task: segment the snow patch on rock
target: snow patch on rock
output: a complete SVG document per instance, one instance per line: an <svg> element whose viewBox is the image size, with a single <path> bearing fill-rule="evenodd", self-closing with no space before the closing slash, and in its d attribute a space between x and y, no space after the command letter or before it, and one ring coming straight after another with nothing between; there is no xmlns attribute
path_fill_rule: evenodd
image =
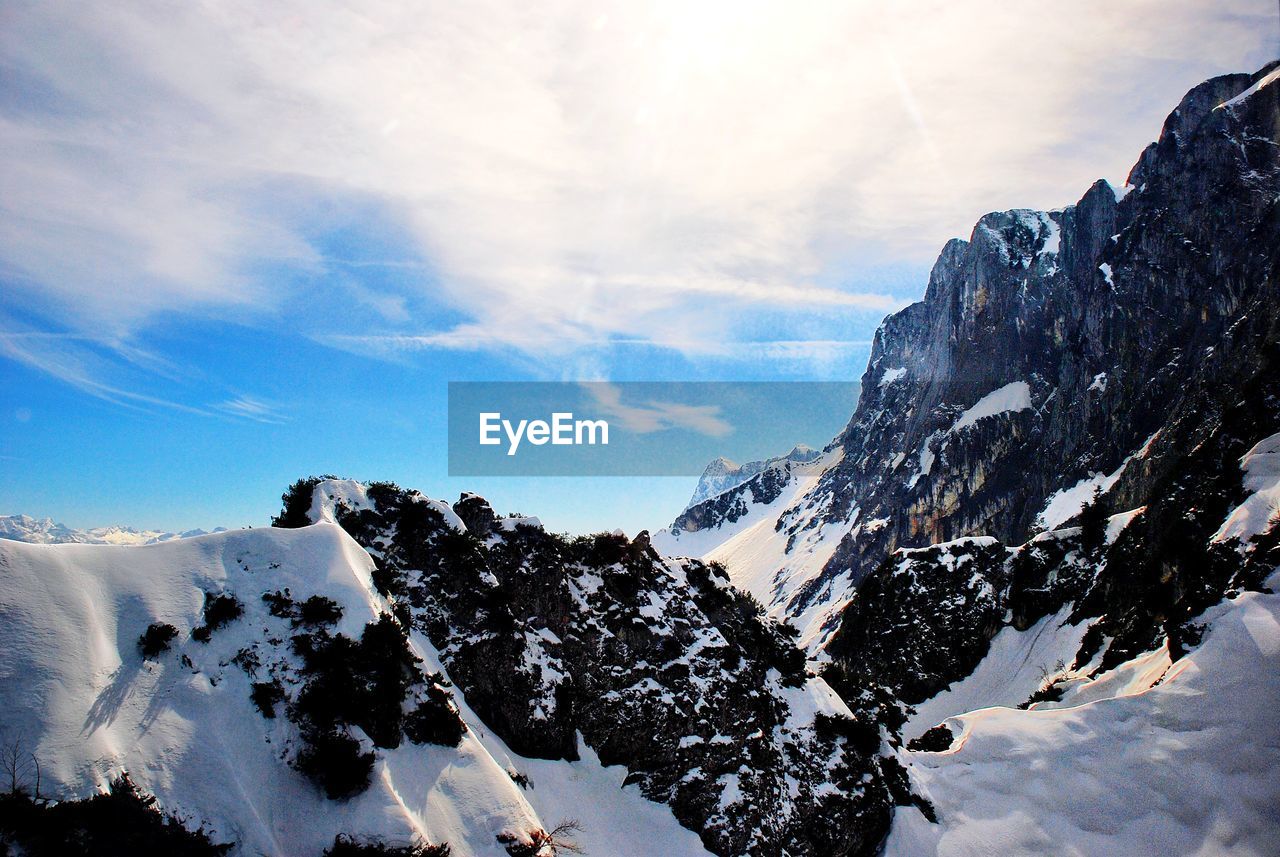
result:
<svg viewBox="0 0 1280 857"><path fill-rule="evenodd" d="M1017 381L1005 385L985 395L959 416L950 431L955 432L976 424L980 420L1005 413L1015 412L1031 408L1030 386L1026 381Z"/></svg>
<svg viewBox="0 0 1280 857"><path fill-rule="evenodd" d="M1244 487L1251 493L1247 499L1233 510L1213 537L1214 542L1238 537L1243 543L1268 529L1268 524L1280 514L1280 432L1259 442L1241 458L1240 467L1245 472Z"/></svg>
<svg viewBox="0 0 1280 857"><path fill-rule="evenodd" d="M884 388L896 382L906 375L907 371L905 367L888 368L883 373L878 383L879 388Z"/></svg>

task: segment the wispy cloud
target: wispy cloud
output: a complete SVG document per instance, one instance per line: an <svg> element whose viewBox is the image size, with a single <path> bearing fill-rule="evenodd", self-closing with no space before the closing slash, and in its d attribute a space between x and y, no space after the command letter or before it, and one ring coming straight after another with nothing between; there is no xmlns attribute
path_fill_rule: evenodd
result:
<svg viewBox="0 0 1280 857"><path fill-rule="evenodd" d="M107 380L113 375L112 360L102 355L91 338L73 334L53 334L41 331L0 330L0 355L57 378L96 398L129 408L140 409L160 408L194 414L209 414L209 410L138 392Z"/></svg>
<svg viewBox="0 0 1280 857"><path fill-rule="evenodd" d="M621 391L616 385L599 382L589 382L582 385L593 399L600 412L612 418L614 422L629 431L639 434L646 434L674 428L686 428L710 437L725 437L733 432L733 426L722 417L720 405L699 405L650 399L638 404L623 404Z"/></svg>
<svg viewBox="0 0 1280 857"><path fill-rule="evenodd" d="M234 416L258 422L270 424L281 424L285 421L277 405L259 400L249 396L239 396L214 405L215 410Z"/></svg>
<svg viewBox="0 0 1280 857"><path fill-rule="evenodd" d="M761 310L777 313L780 339L804 340L789 314L827 319L828 333L861 314L880 315L901 302L858 272L886 261L922 263L987 209L1067 204L1099 173L1120 178L1182 90L1209 74L1258 63L1276 50L1270 1L1092 0L1074 4L942 3L635 2L358 4L232 3L211 5L39 4L8 8L0 42L6 72L0 87L0 270L14 301L107 343L127 343L141 321L171 310L273 311L299 296L304 280L263 274L280 269L357 278L306 330L342 347L378 342L394 353L412 347L512 349L531 355L638 340L703 351L737 340ZM315 236L320 211L308 194L340 201L346 193L374 202L404 235L404 259L344 260L322 250ZM5 352L94 390L92 375L27 343ZM410 278L406 293L387 294L363 274L393 269ZM757 352L783 360L822 350L811 342ZM415 316L416 297L450 312L447 324ZM350 306L368 308L374 319L354 323ZM97 395L131 397L99 383Z"/></svg>
<svg viewBox="0 0 1280 857"><path fill-rule="evenodd" d="M245 419L263 423L280 424L286 419L277 404L242 394L217 403L189 403L170 397L137 391L144 385L140 379L163 377L173 381L182 381L171 364L126 342L105 341L83 334L32 330L0 315L0 355L58 379L95 398L138 411L169 411L200 416ZM23 412L30 418L28 409L19 408L19 421Z"/></svg>
<svg viewBox="0 0 1280 857"><path fill-rule="evenodd" d="M315 337L320 343L352 353L388 359L417 352L442 351L477 352L506 348L518 350L541 350L550 355L557 355L566 349L581 348L671 351L698 356L739 361L759 359L800 362L821 362L869 349L874 342L869 339L760 339L725 341L712 339L646 338L615 337L606 339L581 338L559 343L548 342L538 335L512 335L509 331L487 330L477 325L469 325L438 333L412 334L329 334Z"/></svg>

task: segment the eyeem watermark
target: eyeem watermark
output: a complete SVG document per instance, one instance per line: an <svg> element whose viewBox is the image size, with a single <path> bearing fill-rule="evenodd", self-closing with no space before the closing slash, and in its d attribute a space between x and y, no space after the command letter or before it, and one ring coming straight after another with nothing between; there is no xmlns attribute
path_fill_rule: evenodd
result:
<svg viewBox="0 0 1280 857"><path fill-rule="evenodd" d="M551 421L522 419L515 423L502 417L501 412L485 412L479 414L479 444L484 445L501 445L503 441L502 435L506 436L508 456L515 456L523 439L535 446L541 446L549 442L554 445L607 445L609 441L609 424L605 419L589 420L575 420L573 412L556 412L551 415Z"/></svg>
<svg viewBox="0 0 1280 857"><path fill-rule="evenodd" d="M719 458L745 463L787 456L799 445L821 451L845 426L856 405L858 384L837 382L451 382L448 389L448 471L451 476L700 476L709 463ZM795 462L811 460L802 454L787 460Z"/></svg>

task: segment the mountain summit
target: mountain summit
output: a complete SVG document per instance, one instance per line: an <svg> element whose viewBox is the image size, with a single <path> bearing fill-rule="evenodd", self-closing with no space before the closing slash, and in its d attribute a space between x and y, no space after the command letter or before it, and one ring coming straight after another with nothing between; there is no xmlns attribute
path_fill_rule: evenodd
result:
<svg viewBox="0 0 1280 857"><path fill-rule="evenodd" d="M1144 151L1122 189L1097 181L1074 206L1047 212L1015 210L983 216L968 239L948 242L934 265L924 299L887 318L876 334L857 409L816 473L808 467L783 480L764 473L686 510L659 543L668 551L719 559L775 616L797 620L806 640L819 647L838 626L837 614L863 580L891 552L971 535L990 535L1014 545L1071 521L1099 487L1104 507L1119 512L1143 506L1225 420L1247 419L1239 445L1262 439L1272 423L1264 415L1277 312L1277 256L1280 240L1275 207L1280 178L1277 155L1280 90L1274 64L1255 74L1217 77L1192 89L1166 121L1159 140ZM1250 413L1234 415L1242 396Z"/></svg>
<svg viewBox="0 0 1280 857"><path fill-rule="evenodd" d="M817 458L820 452L802 444L795 446L787 455L738 464L723 457L717 458L707 465L702 474L686 509L727 491L739 485L768 468L783 462L804 463Z"/></svg>

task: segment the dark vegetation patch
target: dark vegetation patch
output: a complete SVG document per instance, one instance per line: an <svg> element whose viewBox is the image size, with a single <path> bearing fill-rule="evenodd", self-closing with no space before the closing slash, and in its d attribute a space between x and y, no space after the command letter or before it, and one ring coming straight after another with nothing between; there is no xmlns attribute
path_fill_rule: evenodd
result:
<svg viewBox="0 0 1280 857"><path fill-rule="evenodd" d="M1060 682L1052 682L1040 688L1031 694L1027 700L1019 704L1018 708L1025 710L1038 703L1045 702L1054 702L1059 701L1064 697L1065 689Z"/></svg>
<svg viewBox="0 0 1280 857"><path fill-rule="evenodd" d="M285 693L282 685L278 680L265 682L254 682L251 689L251 699L255 706L264 717L270 719L275 718L277 705L285 700Z"/></svg>
<svg viewBox="0 0 1280 857"><path fill-rule="evenodd" d="M297 608L290 595L289 590L264 593L261 600L267 605L269 613L278 618L285 618L289 619L296 618Z"/></svg>
<svg viewBox="0 0 1280 857"><path fill-rule="evenodd" d="M348 729L358 726L376 747L392 749L400 745L404 736L417 743L436 743L457 746L465 729L448 693L441 685L442 677L424 678L419 659L411 653L405 631L394 618L386 614L366 625L359 640L330 633L322 627L295 636L291 644L294 652L302 658L304 685L287 709L290 719L299 727L304 745L297 758L297 767L334 799L349 797L366 789L374 758L373 752L363 750ZM404 712L405 702L417 696L417 703L407 716Z"/></svg>
<svg viewBox="0 0 1280 857"><path fill-rule="evenodd" d="M423 842L397 845L389 844L382 840L365 838L359 839L344 835L340 835L335 838L334 844L323 852L323 857L449 857L452 848L447 844L431 844Z"/></svg>
<svg viewBox="0 0 1280 857"><path fill-rule="evenodd" d="M865 717L850 717L838 714L834 715L819 712L815 718L815 729L819 737L827 740L842 739L846 741L862 756L873 756L880 750L881 742L880 725Z"/></svg>
<svg viewBox="0 0 1280 857"><path fill-rule="evenodd" d="M309 728L303 735L304 745L297 755L294 763L297 769L322 790L330 800L345 800L363 792L369 787L375 758L374 753L363 748L358 740L345 731L334 729Z"/></svg>
<svg viewBox="0 0 1280 857"><path fill-rule="evenodd" d="M341 606L334 600L324 596L313 595L299 605L298 610L297 624L304 626L330 626L335 625L341 620L343 613Z"/></svg>
<svg viewBox="0 0 1280 857"><path fill-rule="evenodd" d="M243 607L236 597L229 593L215 594L206 592L203 613L204 624L192 630L192 638L202 642L207 642L211 639L213 632L229 624L239 618L243 613Z"/></svg>
<svg viewBox="0 0 1280 857"><path fill-rule="evenodd" d="M293 483L282 496L282 512L271 519L271 526L281 528L301 528L311 524L309 516L314 489L321 481L338 478L329 474L302 478Z"/></svg>
<svg viewBox="0 0 1280 857"><path fill-rule="evenodd" d="M342 608L335 600L319 595L313 595L300 603L293 600L290 591L286 590L264 593L262 600L267 604L269 612L275 617L289 619L294 628L305 626L319 627L336 625L341 619L343 614Z"/></svg>
<svg viewBox="0 0 1280 857"><path fill-rule="evenodd" d="M949 727L944 724L940 724L931 728L907 744L907 750L915 752L927 752L934 753L949 750L955 740L955 736Z"/></svg>
<svg viewBox="0 0 1280 857"><path fill-rule="evenodd" d="M457 747L460 743L467 728L456 712L451 695L444 687L444 678L439 672L430 676L426 683L426 696L404 718L404 733L413 744L431 744Z"/></svg>
<svg viewBox="0 0 1280 857"><path fill-rule="evenodd" d="M231 851L232 843L216 843L205 829L189 830L180 818L159 808L154 797L138 789L125 773L111 780L109 792L82 799L54 801L38 799L20 791L0 795L0 853L25 855L29 857L171 857L175 855L194 857L219 857Z"/></svg>
<svg viewBox="0 0 1280 857"><path fill-rule="evenodd" d="M178 635L178 631L175 626L165 623L152 623L140 637L138 641L139 650L144 659L155 659L162 653L170 648L172 642Z"/></svg>

